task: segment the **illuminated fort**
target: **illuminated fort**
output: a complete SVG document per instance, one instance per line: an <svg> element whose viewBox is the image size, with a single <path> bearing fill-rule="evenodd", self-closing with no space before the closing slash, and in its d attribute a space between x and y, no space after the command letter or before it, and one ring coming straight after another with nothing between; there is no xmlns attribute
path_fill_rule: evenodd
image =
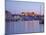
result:
<svg viewBox="0 0 46 35"><path fill-rule="evenodd" d="M22 12L21 15L26 16L36 16L39 15L33 12Z"/></svg>

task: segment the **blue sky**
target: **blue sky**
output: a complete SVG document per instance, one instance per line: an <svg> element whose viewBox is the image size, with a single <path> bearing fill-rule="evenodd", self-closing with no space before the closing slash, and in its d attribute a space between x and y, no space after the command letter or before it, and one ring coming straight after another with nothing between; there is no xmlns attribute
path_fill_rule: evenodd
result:
<svg viewBox="0 0 46 35"><path fill-rule="evenodd" d="M6 10L10 11L12 14L24 12L28 12L26 11L30 12L33 11L39 14L44 14L43 13L43 3L36 3L30 2L26 2L14 1L6 1ZM40 13L40 12L41 12L42 13Z"/></svg>

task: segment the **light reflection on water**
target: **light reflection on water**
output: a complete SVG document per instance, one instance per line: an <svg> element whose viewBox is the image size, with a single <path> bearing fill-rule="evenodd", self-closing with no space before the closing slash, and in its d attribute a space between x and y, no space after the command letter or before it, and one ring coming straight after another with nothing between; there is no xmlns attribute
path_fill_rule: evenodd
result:
<svg viewBox="0 0 46 35"><path fill-rule="evenodd" d="M37 20L35 21L21 21L13 22L9 21L11 22L6 22L6 33L9 34L22 33L30 33L39 32L43 32L43 24L39 24L39 21Z"/></svg>

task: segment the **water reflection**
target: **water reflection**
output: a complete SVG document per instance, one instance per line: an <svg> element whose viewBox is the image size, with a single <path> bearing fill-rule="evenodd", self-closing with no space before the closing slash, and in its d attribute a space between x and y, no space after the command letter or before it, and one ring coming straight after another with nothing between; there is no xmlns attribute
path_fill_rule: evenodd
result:
<svg viewBox="0 0 46 35"><path fill-rule="evenodd" d="M43 32L44 30L43 31L44 27L43 24L39 24L39 20L34 20L36 21L32 20L34 21L21 21L13 22L9 21L11 22L6 22L6 33L9 34L13 34L18 33L16 34L21 33L31 33L34 32L32 33L37 32Z"/></svg>

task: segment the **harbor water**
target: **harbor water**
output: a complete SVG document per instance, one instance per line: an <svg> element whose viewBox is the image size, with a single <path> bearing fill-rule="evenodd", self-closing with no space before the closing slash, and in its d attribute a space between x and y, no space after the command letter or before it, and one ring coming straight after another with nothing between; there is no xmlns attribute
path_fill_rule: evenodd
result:
<svg viewBox="0 0 46 35"><path fill-rule="evenodd" d="M13 21L6 22L6 32L4 33L9 34L17 34L30 33L37 33L45 31L43 30L44 28L43 24L39 24L39 20L33 20L31 21L15 21L17 22Z"/></svg>

